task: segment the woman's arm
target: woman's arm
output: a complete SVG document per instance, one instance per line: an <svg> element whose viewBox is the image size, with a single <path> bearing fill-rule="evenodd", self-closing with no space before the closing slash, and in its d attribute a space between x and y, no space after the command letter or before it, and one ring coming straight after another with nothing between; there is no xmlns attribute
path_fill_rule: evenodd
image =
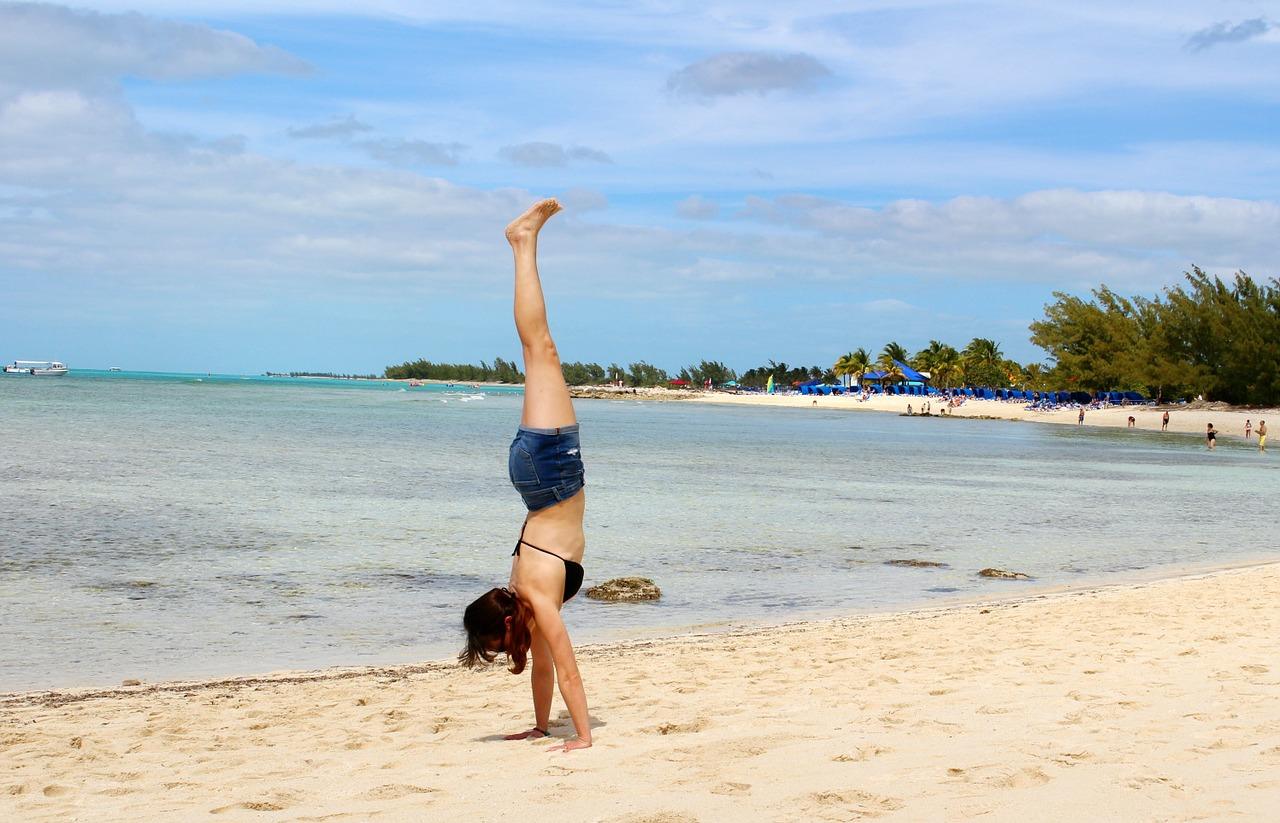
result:
<svg viewBox="0 0 1280 823"><path fill-rule="evenodd" d="M552 751L559 750L568 751L592 746L592 739L586 695L570 639L562 620L557 605L545 599L539 598L531 602L537 629L550 650L561 695L568 709L577 734L577 739L567 741L561 746L551 747Z"/></svg>

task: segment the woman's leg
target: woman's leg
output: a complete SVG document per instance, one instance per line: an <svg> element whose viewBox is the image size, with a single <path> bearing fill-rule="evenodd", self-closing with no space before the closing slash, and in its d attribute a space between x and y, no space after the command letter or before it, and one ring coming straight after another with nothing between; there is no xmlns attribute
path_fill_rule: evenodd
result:
<svg viewBox="0 0 1280 823"><path fill-rule="evenodd" d="M522 346L526 378L521 424L528 427L552 429L576 423L576 417L564 379L557 350L549 330L543 296L536 264L537 238L543 223L562 208L554 198L537 202L506 227L506 236L513 250L515 266L514 318Z"/></svg>

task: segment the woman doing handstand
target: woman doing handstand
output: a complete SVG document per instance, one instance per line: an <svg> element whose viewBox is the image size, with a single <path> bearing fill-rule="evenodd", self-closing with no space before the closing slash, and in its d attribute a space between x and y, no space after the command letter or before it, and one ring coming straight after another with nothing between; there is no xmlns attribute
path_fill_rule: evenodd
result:
<svg viewBox="0 0 1280 823"><path fill-rule="evenodd" d="M533 205L505 229L515 262L514 320L521 342L526 374L522 418L509 452L509 478L524 500L528 512L515 548L508 587L491 589L466 608L463 621L468 644L458 657L466 667L492 662L500 652L509 656L511 673L521 674L532 651L532 692L535 724L530 730L505 736L509 741L547 737L553 689L557 682L578 736L552 748L566 752L592 746L586 697L570 639L560 615L561 606L579 591L583 577L585 491L578 426L549 327L536 263L537 237L544 223L561 208L555 199L545 199Z"/></svg>

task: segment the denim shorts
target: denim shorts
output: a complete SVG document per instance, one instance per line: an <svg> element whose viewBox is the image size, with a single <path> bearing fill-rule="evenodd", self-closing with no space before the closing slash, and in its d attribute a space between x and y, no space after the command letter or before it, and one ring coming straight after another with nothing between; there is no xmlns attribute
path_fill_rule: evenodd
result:
<svg viewBox="0 0 1280 823"><path fill-rule="evenodd" d="M543 429L520 426L509 450L509 476L512 484L521 495L529 511L537 511L571 498L584 487L584 468L580 453L579 426L574 424L552 429Z"/></svg>

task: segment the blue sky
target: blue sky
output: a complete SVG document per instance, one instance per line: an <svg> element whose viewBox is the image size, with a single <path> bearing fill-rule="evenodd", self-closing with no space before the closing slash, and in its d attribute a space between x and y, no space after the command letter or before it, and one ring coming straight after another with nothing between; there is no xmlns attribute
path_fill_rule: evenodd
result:
<svg viewBox="0 0 1280 823"><path fill-rule="evenodd" d="M566 359L627 362L641 358L673 370L704 357L744 369L769 360L825 365L852 348L993 336L1016 359L1040 359L1025 330L1055 289L1079 293L1102 282L1127 293L1153 294L1195 263L1212 272L1276 276L1280 230L1280 2L902 2L488 4L370 3L356 16L337 2L151 2L0 5L0 359L60 357L73 366L232 372L299 369L369 373L408 358L471 361L518 353L510 320L510 259L500 229L535 196L559 195L568 207L543 236L542 268L556 336Z"/></svg>

